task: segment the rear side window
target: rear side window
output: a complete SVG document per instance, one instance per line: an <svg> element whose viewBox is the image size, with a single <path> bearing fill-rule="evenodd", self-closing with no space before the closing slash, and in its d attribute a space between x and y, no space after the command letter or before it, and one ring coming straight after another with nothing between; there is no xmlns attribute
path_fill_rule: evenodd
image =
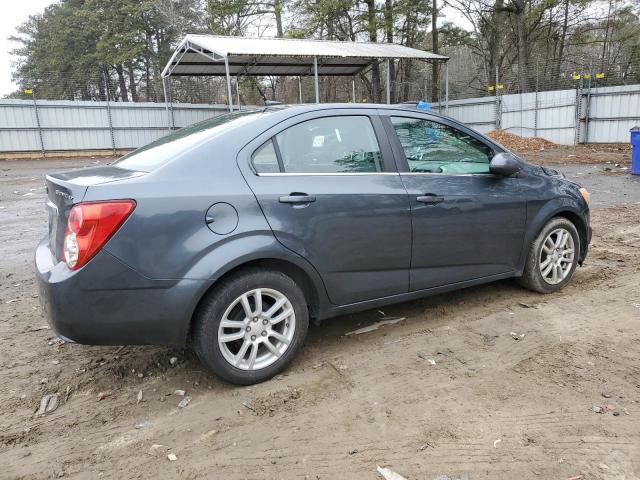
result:
<svg viewBox="0 0 640 480"><path fill-rule="evenodd" d="M489 173L489 166L493 153L490 147L471 136L455 128L432 121L401 117L391 117L391 121L404 151L411 172L426 173L449 173L454 174Z"/></svg>
<svg viewBox="0 0 640 480"><path fill-rule="evenodd" d="M276 153L272 140L270 139L255 152L252 157L252 162L257 173L276 173L280 171Z"/></svg>
<svg viewBox="0 0 640 480"><path fill-rule="evenodd" d="M178 155L203 141L225 133L238 126L252 121L260 115L260 111L250 111L246 112L235 112L218 116L181 129L169 135L163 137L126 155L113 165L125 169L137 171L149 172L167 163Z"/></svg>
<svg viewBox="0 0 640 480"><path fill-rule="evenodd" d="M382 155L372 126L368 116L337 116L325 117L306 121L291 127L275 136L280 151L285 173L336 173L383 172Z"/></svg>

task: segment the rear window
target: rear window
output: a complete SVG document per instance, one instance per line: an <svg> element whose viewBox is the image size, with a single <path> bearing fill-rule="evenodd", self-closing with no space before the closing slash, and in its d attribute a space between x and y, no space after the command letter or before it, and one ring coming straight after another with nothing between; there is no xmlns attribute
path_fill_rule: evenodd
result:
<svg viewBox="0 0 640 480"><path fill-rule="evenodd" d="M253 121L263 111L259 110L235 112L218 116L181 129L173 133L158 139L147 145L137 149L121 158L114 165L121 168L136 171L149 172L167 163L177 155L207 139L223 134L240 125Z"/></svg>

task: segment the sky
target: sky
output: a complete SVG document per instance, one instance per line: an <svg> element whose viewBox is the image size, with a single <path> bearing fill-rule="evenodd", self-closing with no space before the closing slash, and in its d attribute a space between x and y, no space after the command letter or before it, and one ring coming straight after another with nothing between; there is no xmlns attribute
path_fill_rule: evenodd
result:
<svg viewBox="0 0 640 480"><path fill-rule="evenodd" d="M12 58L9 52L19 45L8 41L9 36L15 35L15 28L26 21L30 15L42 12L48 4L55 3L51 0L24 0L16 1L0 0L3 3L0 16L0 97L6 94L13 92L17 87L11 80L11 62Z"/></svg>
<svg viewBox="0 0 640 480"><path fill-rule="evenodd" d="M11 65L12 57L9 52L18 46L15 42L11 42L7 39L16 33L15 28L26 21L29 16L44 11L45 7L56 2L52 0L20 0L19 2L8 0L0 0L3 4L0 16L0 97L15 91L18 86L11 81L11 74L12 70ZM444 18L439 19L438 24L440 24L446 20L454 21L454 23L463 23L459 15L452 11L444 10Z"/></svg>

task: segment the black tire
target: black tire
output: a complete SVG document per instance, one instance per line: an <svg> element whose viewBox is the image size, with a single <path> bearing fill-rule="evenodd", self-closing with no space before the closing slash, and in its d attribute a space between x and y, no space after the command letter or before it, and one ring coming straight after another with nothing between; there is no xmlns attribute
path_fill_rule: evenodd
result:
<svg viewBox="0 0 640 480"><path fill-rule="evenodd" d="M250 385L268 380L285 369L290 363L304 344L308 329L309 317L306 300L302 291L290 277L279 271L251 268L239 272L223 280L220 284L210 291L202 301L195 315L193 334L193 347L200 360L210 371L228 382L239 385ZM249 370L236 367L227 360L218 341L221 320L227 309L242 295L257 288L274 290L285 296L293 309L295 316L295 323L290 343L284 352L274 363L259 369Z"/></svg>
<svg viewBox="0 0 640 480"><path fill-rule="evenodd" d="M578 263L581 247L579 234L574 224L569 220L563 217L554 217L541 230L530 246L522 276L516 279L518 283L526 288L537 292L546 294L558 291L564 287L570 280ZM564 279L558 283L552 284L545 280L540 269L541 251L545 240L549 235L558 229L564 229L571 235L574 246L574 251L573 260L570 268Z"/></svg>

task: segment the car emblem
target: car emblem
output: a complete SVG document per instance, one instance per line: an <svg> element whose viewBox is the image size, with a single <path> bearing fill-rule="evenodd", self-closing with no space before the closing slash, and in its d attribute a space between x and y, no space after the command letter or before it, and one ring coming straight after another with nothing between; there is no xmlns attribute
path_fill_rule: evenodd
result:
<svg viewBox="0 0 640 480"><path fill-rule="evenodd" d="M56 189L55 192L55 194L62 197L67 200L72 201L74 200L74 197L71 195L67 193Z"/></svg>

